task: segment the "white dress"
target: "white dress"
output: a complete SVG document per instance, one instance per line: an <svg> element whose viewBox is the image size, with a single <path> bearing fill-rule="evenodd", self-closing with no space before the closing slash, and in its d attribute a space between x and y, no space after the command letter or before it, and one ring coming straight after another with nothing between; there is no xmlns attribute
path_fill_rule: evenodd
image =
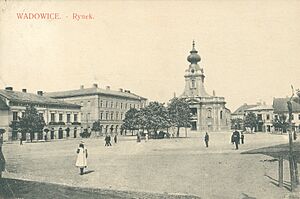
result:
<svg viewBox="0 0 300 199"><path fill-rule="evenodd" d="M76 164L76 167L82 168L87 167L87 149L85 148L79 147L78 150L77 158L76 162L75 166Z"/></svg>

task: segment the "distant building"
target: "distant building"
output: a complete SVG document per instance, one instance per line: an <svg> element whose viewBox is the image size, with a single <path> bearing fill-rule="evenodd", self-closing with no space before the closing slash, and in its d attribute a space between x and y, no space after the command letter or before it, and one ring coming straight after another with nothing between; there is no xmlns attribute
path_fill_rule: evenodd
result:
<svg viewBox="0 0 300 199"><path fill-rule="evenodd" d="M201 60L197 50L195 49L195 45L193 41L193 47L187 59L190 63L189 67L185 73L185 88L183 94L179 97L186 99L187 103L188 101L193 115L192 119L192 130L207 131L221 131L230 129L230 110L225 107L226 102L224 97L219 97L215 96L215 92L213 92L213 95L209 95L205 90L204 83L204 77L205 79L204 70L198 64Z"/></svg>
<svg viewBox="0 0 300 199"><path fill-rule="evenodd" d="M234 119L241 119L243 120L245 116L245 110L258 106L258 104L254 105L249 105L246 103L243 104L243 105L238 108L231 114L231 118Z"/></svg>
<svg viewBox="0 0 300 199"><path fill-rule="evenodd" d="M288 120L288 114L289 116L287 105L288 100L289 102L289 98L274 98L273 101L274 115L274 119L279 118L280 115L285 115L287 120ZM292 125L294 129L299 131L300 129L300 104L296 103L297 102L292 101Z"/></svg>
<svg viewBox="0 0 300 199"><path fill-rule="evenodd" d="M98 88L98 84L94 84L92 88L85 88L81 85L80 89L66 91L45 93L46 96L72 103L77 104L81 106L81 115L82 127L91 131L92 125L95 121L100 120L101 128L101 133L121 133L122 131L121 126L125 117L125 113L131 108L135 108L138 109L142 108L146 105L147 99L143 97L137 95L133 93L128 90L121 89L118 91L111 90L109 86L106 87L106 89Z"/></svg>
<svg viewBox="0 0 300 199"><path fill-rule="evenodd" d="M13 121L17 121L20 117L22 118L26 108L29 105L34 105L41 117L43 117L46 124L46 128L50 131L46 134L48 139L60 139L68 137L73 138L79 137L79 134L81 130L80 125L81 120L81 116L80 105L73 104L58 100L43 96L43 92L38 90L38 94L27 93L27 89L23 89L22 92L14 91L12 87L8 87L4 90L0 90L0 128L3 128L7 131L4 134L4 140L10 140L19 139L17 131L10 128L9 126ZM35 134L33 139L44 139L44 137L37 137L37 134Z"/></svg>
<svg viewBox="0 0 300 199"><path fill-rule="evenodd" d="M245 110L244 110L246 115L250 112L254 113L256 115L257 119L257 125L255 131L262 132L270 132L272 131L273 123L273 108L271 105L261 104Z"/></svg>

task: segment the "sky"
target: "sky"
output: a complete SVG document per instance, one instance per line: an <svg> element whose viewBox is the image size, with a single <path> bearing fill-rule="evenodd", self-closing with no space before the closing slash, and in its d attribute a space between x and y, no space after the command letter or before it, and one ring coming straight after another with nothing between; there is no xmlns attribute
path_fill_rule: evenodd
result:
<svg viewBox="0 0 300 199"><path fill-rule="evenodd" d="M217 96L224 96L227 103L227 107L233 111L244 103L252 104L263 101L271 105L273 97L285 97L291 95L291 84L296 88L300 88L300 1L239 1L235 0L189 1L163 1L65 1L1 1L0 24L0 89L10 85L16 90L27 89L29 93L41 90L47 92L77 89L82 85L89 87L96 83L103 88L109 86L115 90L123 88L154 101L167 102L176 94L178 96L184 92L184 71L188 68L189 64L186 59L192 47L192 41L195 40L196 47L202 59L199 64L204 70L206 91L211 94L215 90ZM40 13L49 12L59 13L60 19L49 20L17 19L17 13ZM93 19L79 20L73 19L73 13L80 15L91 15Z"/></svg>

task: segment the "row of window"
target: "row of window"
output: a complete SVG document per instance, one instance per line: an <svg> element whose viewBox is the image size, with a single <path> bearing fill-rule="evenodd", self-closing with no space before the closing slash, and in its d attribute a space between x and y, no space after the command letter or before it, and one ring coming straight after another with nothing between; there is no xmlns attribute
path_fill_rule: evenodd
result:
<svg viewBox="0 0 300 199"><path fill-rule="evenodd" d="M56 115L55 113L51 113L50 116L50 122L55 122L56 120ZM13 121L17 121L18 119L18 112L13 112ZM63 122L63 115L64 114L60 113L58 115L58 120L59 122ZM67 115L67 121L65 122L70 123L71 121L71 114L67 114L66 117ZM74 114L73 116L74 122L78 122L78 114ZM25 116L25 112L22 112L21 114L21 118L23 118ZM43 113L39 113L39 115L42 119L44 116L44 114Z"/></svg>
<svg viewBox="0 0 300 199"><path fill-rule="evenodd" d="M124 117L124 113L115 112L117 113L112 112L108 113L110 112L101 112L100 115L100 120L121 120L125 119L122 117Z"/></svg>
<svg viewBox="0 0 300 199"><path fill-rule="evenodd" d="M138 108L136 109L142 108L142 105L140 108L140 105L139 104L135 104L119 102L107 101L101 100L100 103L100 108L118 108L122 109L133 108ZM81 100L80 105L84 107L84 106L89 107L91 106L91 101L82 101Z"/></svg>
<svg viewBox="0 0 300 199"><path fill-rule="evenodd" d="M291 117L292 120L294 120L294 114L292 114ZM278 119L279 116L277 115L275 115L275 119ZM300 120L300 114L298 114L298 120Z"/></svg>
<svg viewBox="0 0 300 199"><path fill-rule="evenodd" d="M98 119L103 120L123 120L124 118L124 113L114 112L116 113L112 112L101 112L100 114L100 118ZM84 121L91 121L91 115L90 113L86 113L85 116L82 112L81 116L81 120Z"/></svg>
<svg viewBox="0 0 300 199"><path fill-rule="evenodd" d="M196 116L197 114L197 109L195 108L191 108L191 112L193 116ZM207 118L212 118L212 109L208 109L207 116ZM224 115L223 116L223 111L220 111L220 116L219 114L220 119L223 119Z"/></svg>
<svg viewBox="0 0 300 199"><path fill-rule="evenodd" d="M139 109L140 108L139 104L133 104L129 103L128 105L128 103L116 102L114 103L113 101L109 102L110 101L105 101L101 100L100 103L100 108L104 108L103 107L107 108L111 107L109 108L117 108L124 109L131 108L135 108Z"/></svg>
<svg viewBox="0 0 300 199"><path fill-rule="evenodd" d="M210 118L212 118L212 110L210 109L208 109L207 117ZM223 111L220 111L220 116L219 114L220 119L223 119Z"/></svg>
<svg viewBox="0 0 300 199"><path fill-rule="evenodd" d="M50 120L51 122L55 122L56 120L56 115L55 113L51 113L50 116ZM63 115L64 114L60 113L58 115L58 120L59 122L63 122ZM71 114L68 113L66 116L67 116L66 120L67 118L66 122L69 123L71 122ZM74 122L78 122L78 114L73 114L73 120Z"/></svg>

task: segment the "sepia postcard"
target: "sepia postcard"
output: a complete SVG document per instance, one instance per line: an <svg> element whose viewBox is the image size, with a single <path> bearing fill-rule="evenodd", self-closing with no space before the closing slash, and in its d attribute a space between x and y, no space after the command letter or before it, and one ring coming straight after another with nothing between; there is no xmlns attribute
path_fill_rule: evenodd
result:
<svg viewBox="0 0 300 199"><path fill-rule="evenodd" d="M68 0L63 1L53 0L0 0L0 199L64 198L81 199L85 198L198 199L290 199L300 198L300 184L298 170L300 143L300 1L296 0L211 0L188 1L178 0L111 0L90 1Z"/></svg>

